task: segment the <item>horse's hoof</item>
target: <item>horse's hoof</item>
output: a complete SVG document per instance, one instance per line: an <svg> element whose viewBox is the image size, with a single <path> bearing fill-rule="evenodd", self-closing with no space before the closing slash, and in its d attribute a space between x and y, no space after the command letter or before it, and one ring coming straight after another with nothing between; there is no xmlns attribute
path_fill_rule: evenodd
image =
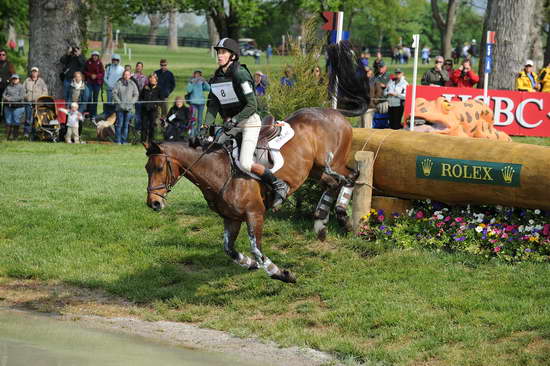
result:
<svg viewBox="0 0 550 366"><path fill-rule="evenodd" d="M326 228L322 228L317 234L317 239L320 241L324 241L326 240L327 232Z"/></svg>
<svg viewBox="0 0 550 366"><path fill-rule="evenodd" d="M287 270L282 270L277 274L271 275L272 280L273 279L276 279L286 283L296 283L296 278L294 274Z"/></svg>
<svg viewBox="0 0 550 366"><path fill-rule="evenodd" d="M248 268L249 271L254 271L260 268L259 267L259 266L257 262L255 261L253 261L253 262Z"/></svg>

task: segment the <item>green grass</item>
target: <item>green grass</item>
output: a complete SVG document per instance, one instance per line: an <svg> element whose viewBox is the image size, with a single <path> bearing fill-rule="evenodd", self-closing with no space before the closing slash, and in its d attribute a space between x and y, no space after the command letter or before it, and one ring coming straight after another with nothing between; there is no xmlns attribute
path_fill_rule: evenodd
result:
<svg viewBox="0 0 550 366"><path fill-rule="evenodd" d="M298 277L298 284L290 285L269 279L262 271L248 272L233 264L222 250L222 220L209 210L200 192L184 179L169 196L169 206L158 214L145 206L147 178L144 168L146 159L141 146L77 145L1 141L0 146L0 201L0 277L58 280L76 286L101 289L143 305L151 318L195 322L202 326L229 331L240 336L254 335L286 345L307 346L335 353L343 359L355 359L374 365L546 365L550 356L550 274L548 265L528 263L510 265L469 256L382 247L341 233L332 223L328 243L322 244L313 239L311 218L294 216L291 209L267 216L263 251L276 263L293 271ZM248 252L248 242L243 229L238 242L240 250Z"/></svg>

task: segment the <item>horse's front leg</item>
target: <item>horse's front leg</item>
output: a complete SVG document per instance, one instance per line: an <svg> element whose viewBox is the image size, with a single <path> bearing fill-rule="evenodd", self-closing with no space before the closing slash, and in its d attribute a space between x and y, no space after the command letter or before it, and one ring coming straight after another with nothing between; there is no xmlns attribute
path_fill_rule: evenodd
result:
<svg viewBox="0 0 550 366"><path fill-rule="evenodd" d="M271 278L280 280L289 283L296 283L296 277L289 271L285 269L281 269L270 260L267 256L263 255L261 248L263 230L264 216L258 213L253 214L247 214L247 220L248 234L252 251L258 263L267 273Z"/></svg>
<svg viewBox="0 0 550 366"><path fill-rule="evenodd" d="M234 262L241 266L250 270L254 270L259 268L258 263L254 260L247 256L239 252L235 248L235 242L239 233L242 222L240 221L224 218L224 250L227 255L232 258Z"/></svg>

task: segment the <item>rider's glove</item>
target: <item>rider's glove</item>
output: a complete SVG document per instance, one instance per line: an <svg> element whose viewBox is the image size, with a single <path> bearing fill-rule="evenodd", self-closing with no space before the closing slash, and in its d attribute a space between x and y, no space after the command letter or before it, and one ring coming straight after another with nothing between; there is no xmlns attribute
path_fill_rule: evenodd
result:
<svg viewBox="0 0 550 366"><path fill-rule="evenodd" d="M229 130L237 126L237 120L236 122L235 118L227 118L224 122L224 126L223 124L224 129Z"/></svg>

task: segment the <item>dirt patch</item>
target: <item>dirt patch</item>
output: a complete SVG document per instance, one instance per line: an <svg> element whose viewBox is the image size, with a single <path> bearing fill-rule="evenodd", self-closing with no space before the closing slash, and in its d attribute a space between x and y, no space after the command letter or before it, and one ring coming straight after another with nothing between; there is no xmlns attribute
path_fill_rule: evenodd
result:
<svg viewBox="0 0 550 366"><path fill-rule="evenodd" d="M86 327L112 330L157 340L189 348L228 354L247 361L259 362L265 365L302 366L341 365L333 356L315 350L297 347L281 348L274 342L265 342L251 338L239 338L225 332L200 328L193 324L164 321L149 322L145 320L150 316L152 309L134 304L108 294L104 291L78 288L54 281L45 282L33 280L15 280L1 279L0 284L0 306L15 309L36 311L48 314L61 321L72 321Z"/></svg>

